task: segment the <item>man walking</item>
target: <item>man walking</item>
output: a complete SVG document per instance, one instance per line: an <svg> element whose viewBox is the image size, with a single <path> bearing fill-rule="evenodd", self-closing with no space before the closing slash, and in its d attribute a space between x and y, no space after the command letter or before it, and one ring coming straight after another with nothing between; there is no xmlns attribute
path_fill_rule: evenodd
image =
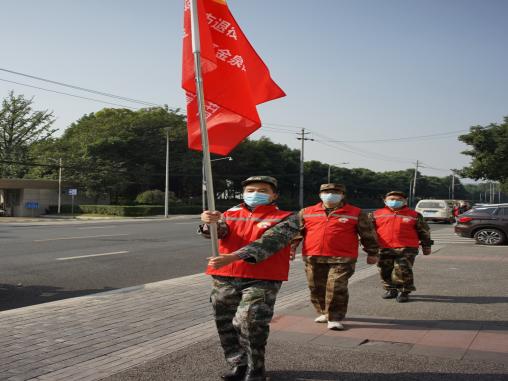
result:
<svg viewBox="0 0 508 381"><path fill-rule="evenodd" d="M221 255L209 258L207 273L213 277L213 285L211 298L217 329L226 360L233 369L222 376L225 381L265 381L265 348L269 332L269 324L273 316L275 300L282 283L288 278L290 254L289 240L282 246L267 244L269 250L252 250L248 253L242 252L241 248L258 239L270 228L293 215L293 213L279 210L275 203L278 196L277 180L268 176L253 176L242 182L244 203L230 209L222 214L216 211L204 211L200 218L207 224L218 223L219 251ZM288 230L291 238L299 232L297 225L293 222ZM201 232L208 237L208 225L201 225Z"/></svg>
<svg viewBox="0 0 508 381"><path fill-rule="evenodd" d="M408 302L410 292L415 291L413 272L413 267L420 244L424 255L430 255L432 242L429 227L421 214L407 207L407 197L403 192L393 191L386 194L384 198L385 207L374 212L373 219L378 237L379 244L381 248L378 265L383 286L386 291L382 298L387 299L395 299L400 303Z"/></svg>
<svg viewBox="0 0 508 381"><path fill-rule="evenodd" d="M360 209L345 202L345 186L333 183L321 184L319 196L321 200L318 204L302 209L299 214L301 231L301 235L292 243L292 256L294 256L299 243L303 238L302 256L305 263L305 267L312 304L319 316L314 321L318 323L327 323L329 329L343 331L344 327L341 322L346 316L349 298L348 287L348 280L354 274L359 248L359 240L367 254L367 263L376 264L379 249L374 228L367 214Z"/></svg>

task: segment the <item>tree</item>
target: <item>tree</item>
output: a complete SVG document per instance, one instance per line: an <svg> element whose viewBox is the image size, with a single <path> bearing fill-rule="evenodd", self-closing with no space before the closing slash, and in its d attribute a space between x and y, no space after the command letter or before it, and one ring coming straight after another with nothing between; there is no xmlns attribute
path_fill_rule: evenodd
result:
<svg viewBox="0 0 508 381"><path fill-rule="evenodd" d="M35 143L44 141L50 138L56 130L51 128L55 120L52 112L44 111L34 111L32 107L33 103L33 98L27 99L22 95L15 96L12 90L7 97L3 99L0 111L0 177L12 178L21 177L28 171L27 167L21 163L26 162L30 146Z"/></svg>
<svg viewBox="0 0 508 381"><path fill-rule="evenodd" d="M166 128L169 128L171 144L170 156L172 160L176 152L188 152L183 137L185 125L183 116L164 107L157 107L133 111L126 109L103 109L97 112L85 115L70 126L60 138L32 145L31 150L32 160L52 164L49 159L63 158L64 179L79 185L87 196L97 199L102 195L108 195L113 203L132 203L140 192L151 189L164 189L166 136ZM35 167L29 172L30 177L56 178L57 166L51 167Z"/></svg>
<svg viewBox="0 0 508 381"><path fill-rule="evenodd" d="M459 136L459 140L472 147L462 153L472 157L471 164L460 171L462 176L472 178L477 180L481 179L497 181L504 183L508 183L508 117L505 116L503 124L491 124L487 127L477 126L471 127L469 133L464 135Z"/></svg>

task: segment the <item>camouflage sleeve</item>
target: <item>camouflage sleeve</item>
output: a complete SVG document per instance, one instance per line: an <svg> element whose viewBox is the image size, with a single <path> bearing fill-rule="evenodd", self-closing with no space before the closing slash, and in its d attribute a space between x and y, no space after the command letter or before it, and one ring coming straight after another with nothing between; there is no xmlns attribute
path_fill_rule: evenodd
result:
<svg viewBox="0 0 508 381"><path fill-rule="evenodd" d="M416 224L416 228L418 236L420 240L420 243L422 247L431 247L433 243L431 239L431 233L430 229L428 225L425 221L423 217L419 212L418 215Z"/></svg>
<svg viewBox="0 0 508 381"><path fill-rule="evenodd" d="M228 225L224 222L223 221L219 221L217 225L218 239L222 239L228 235L229 231ZM205 224L199 225L198 232L202 237L209 239L210 238L210 234L209 225Z"/></svg>
<svg viewBox="0 0 508 381"><path fill-rule="evenodd" d="M303 239L304 237L304 221L303 217L304 209L301 209L297 215L298 221L299 227L300 225L299 232L299 233L295 236L291 242L291 246L295 251Z"/></svg>
<svg viewBox="0 0 508 381"><path fill-rule="evenodd" d="M234 253L247 262L254 263L258 263L269 258L269 257L290 244L293 239L300 233L300 226L297 214L294 214L266 231L258 240L254 241L238 250L234 252Z"/></svg>
<svg viewBox="0 0 508 381"><path fill-rule="evenodd" d="M377 235L372 220L367 213L362 211L358 217L357 232L360 237L360 241L363 247L363 249L369 256L373 256L378 254L379 250L379 245L377 239Z"/></svg>

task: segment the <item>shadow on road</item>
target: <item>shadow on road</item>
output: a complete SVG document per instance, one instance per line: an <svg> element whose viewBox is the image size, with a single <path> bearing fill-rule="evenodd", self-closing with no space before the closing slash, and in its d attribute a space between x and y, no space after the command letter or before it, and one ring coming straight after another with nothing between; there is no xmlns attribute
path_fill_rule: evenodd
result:
<svg viewBox="0 0 508 381"><path fill-rule="evenodd" d="M330 381L334 380L353 381L375 381L379 380L402 381L416 380L421 381L476 381L480 380L485 381L491 381L506 380L506 374L485 374L479 373L475 374L453 373L419 372L391 373L360 373L317 371L275 371L267 373L270 381Z"/></svg>
<svg viewBox="0 0 508 381"><path fill-rule="evenodd" d="M357 328L394 329L394 328L407 329L410 327L419 328L434 328L450 330L476 330L480 329L499 330L503 331L508 329L508 321L474 320L421 320L401 319L379 318L368 318L352 317L347 319L347 321L354 322L354 329Z"/></svg>
<svg viewBox="0 0 508 381"><path fill-rule="evenodd" d="M64 290L60 287L35 285L27 286L20 286L9 284L0 284L0 311L3 311L38 304L59 300L92 294L102 292L114 290L115 288L109 287L105 287L101 289L69 290Z"/></svg>
<svg viewBox="0 0 508 381"><path fill-rule="evenodd" d="M432 295L415 295L411 297L410 301L415 302L421 301L424 302L449 303L479 304L489 304L508 303L508 297L498 296L454 296Z"/></svg>

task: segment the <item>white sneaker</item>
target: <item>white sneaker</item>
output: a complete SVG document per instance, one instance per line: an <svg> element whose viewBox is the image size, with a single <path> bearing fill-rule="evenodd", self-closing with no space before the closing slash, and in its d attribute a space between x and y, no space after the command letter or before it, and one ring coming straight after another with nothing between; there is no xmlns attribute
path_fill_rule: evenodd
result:
<svg viewBox="0 0 508 381"><path fill-rule="evenodd" d="M328 320L326 315L321 315L316 318L313 320L317 323L326 323Z"/></svg>
<svg viewBox="0 0 508 381"><path fill-rule="evenodd" d="M327 328L331 330L343 330L345 329L343 325L340 322L336 321L328 321L328 323Z"/></svg>

